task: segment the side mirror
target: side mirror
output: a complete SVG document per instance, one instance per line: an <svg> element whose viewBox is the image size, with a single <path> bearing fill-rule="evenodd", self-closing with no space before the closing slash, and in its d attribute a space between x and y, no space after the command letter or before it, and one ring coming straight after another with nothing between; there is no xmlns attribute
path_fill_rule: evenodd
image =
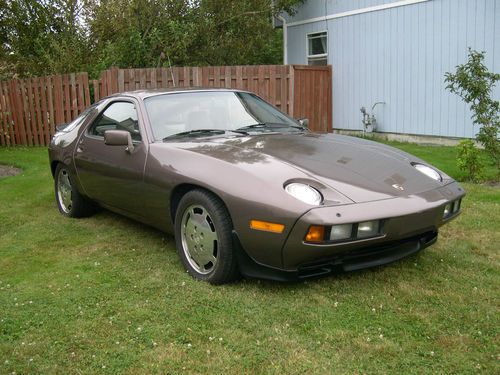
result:
<svg viewBox="0 0 500 375"><path fill-rule="evenodd" d="M309 120L306 118L302 118L298 120L300 124L304 127L308 128L309 126Z"/></svg>
<svg viewBox="0 0 500 375"><path fill-rule="evenodd" d="M56 126L56 130L59 132L63 131L69 124L67 123L64 123L60 124Z"/></svg>
<svg viewBox="0 0 500 375"><path fill-rule="evenodd" d="M104 141L106 145L115 146L127 146L126 150L130 153L134 150L134 146L132 140L130 132L122 130L107 130L104 134Z"/></svg>

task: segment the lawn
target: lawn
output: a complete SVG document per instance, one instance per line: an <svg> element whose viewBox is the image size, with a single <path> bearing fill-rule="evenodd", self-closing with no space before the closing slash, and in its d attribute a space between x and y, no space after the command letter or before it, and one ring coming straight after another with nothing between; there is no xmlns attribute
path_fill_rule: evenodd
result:
<svg viewBox="0 0 500 375"><path fill-rule="evenodd" d="M308 282L288 284L251 280L218 287L195 281L184 272L175 251L173 238L153 229L105 211L87 219L66 219L58 213L53 197L53 189L46 149L0 148L0 162L23 168L22 175L0 179L0 374L15 373L77 374L84 373L143 373L308 374L343 373L347 374L498 373L499 352L499 300L500 188L463 184L468 193L463 205L463 215L441 230L438 243L417 255L392 265L356 273L339 275ZM458 172L449 158L454 149L398 144L455 176Z"/></svg>

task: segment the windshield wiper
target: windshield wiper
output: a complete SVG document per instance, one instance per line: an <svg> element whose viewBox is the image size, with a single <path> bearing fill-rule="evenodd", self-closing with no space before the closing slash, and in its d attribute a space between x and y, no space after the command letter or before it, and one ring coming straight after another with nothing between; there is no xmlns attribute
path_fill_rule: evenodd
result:
<svg viewBox="0 0 500 375"><path fill-rule="evenodd" d="M174 134L163 138L163 141L167 141L172 139L185 137L196 136L200 136L208 134L211 135L219 135L224 134L229 132L241 134L246 135L248 135L248 133L242 130L236 130L214 129L197 129L195 130L187 131L179 133Z"/></svg>
<svg viewBox="0 0 500 375"><path fill-rule="evenodd" d="M305 130L305 128L301 126L297 125L292 125L281 123L257 123L255 124L246 126L235 129L238 130L242 130L263 129L273 129L292 128L296 129Z"/></svg>

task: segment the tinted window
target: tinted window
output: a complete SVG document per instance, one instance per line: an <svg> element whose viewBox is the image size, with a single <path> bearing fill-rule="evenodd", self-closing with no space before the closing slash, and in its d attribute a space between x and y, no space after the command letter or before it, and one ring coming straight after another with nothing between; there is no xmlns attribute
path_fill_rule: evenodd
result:
<svg viewBox="0 0 500 375"><path fill-rule="evenodd" d="M134 104L127 102L115 102L106 108L89 130L89 134L91 135L103 137L106 130L124 130L130 132L133 140L140 141L141 139L136 109Z"/></svg>

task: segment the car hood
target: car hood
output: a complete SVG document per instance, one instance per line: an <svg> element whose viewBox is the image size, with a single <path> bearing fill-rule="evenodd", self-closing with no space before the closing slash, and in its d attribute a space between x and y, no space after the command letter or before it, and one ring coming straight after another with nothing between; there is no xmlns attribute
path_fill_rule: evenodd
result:
<svg viewBox="0 0 500 375"><path fill-rule="evenodd" d="M289 165L340 192L355 202L362 202L408 196L443 186L450 181L438 182L417 171L410 162L423 162L416 157L394 148L378 143L358 138L339 135L306 133L285 135L281 134L271 134L243 137L202 139L198 141L210 143L210 147L182 147L230 162L235 162L243 152L248 156L266 155ZM253 157L257 163L258 158Z"/></svg>

